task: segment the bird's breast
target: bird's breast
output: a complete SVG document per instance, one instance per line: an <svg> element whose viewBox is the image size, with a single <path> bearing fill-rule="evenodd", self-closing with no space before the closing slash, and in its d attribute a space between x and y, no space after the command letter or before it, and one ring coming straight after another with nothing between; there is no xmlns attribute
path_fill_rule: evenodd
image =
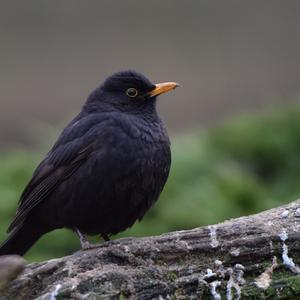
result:
<svg viewBox="0 0 300 300"><path fill-rule="evenodd" d="M165 184L169 173L171 158L169 140L164 129L162 130L159 125L153 124L145 128L139 122L139 126L131 125L125 128L120 126L115 127L107 134L109 138L90 154L86 161L67 180L63 182L53 196L53 200L59 202L61 208L56 218L69 227L76 226L88 233L97 233L101 232L114 233L131 226L136 219L141 219L149 208L158 198ZM119 220L115 225L111 220ZM93 216L88 218L85 216Z"/></svg>

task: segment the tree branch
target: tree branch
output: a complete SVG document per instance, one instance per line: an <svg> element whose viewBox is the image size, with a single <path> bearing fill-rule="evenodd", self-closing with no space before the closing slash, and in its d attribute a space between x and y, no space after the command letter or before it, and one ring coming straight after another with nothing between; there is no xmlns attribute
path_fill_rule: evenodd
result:
<svg viewBox="0 0 300 300"><path fill-rule="evenodd" d="M300 237L299 233L300 219L300 200L287 205L251 216L231 220L215 225L188 230L168 233L157 237L129 238L107 242L94 249L77 252L70 256L39 263L29 264L22 275L10 284L0 299L62 299L224 299L294 299L300 296Z"/></svg>

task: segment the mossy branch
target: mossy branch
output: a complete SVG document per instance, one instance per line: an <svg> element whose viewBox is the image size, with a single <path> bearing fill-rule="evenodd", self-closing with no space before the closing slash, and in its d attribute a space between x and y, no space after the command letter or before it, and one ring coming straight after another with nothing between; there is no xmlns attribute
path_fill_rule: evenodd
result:
<svg viewBox="0 0 300 300"><path fill-rule="evenodd" d="M300 199L290 204L254 215L230 220L216 225L169 233L155 237L121 239L105 243L96 248L86 251L80 251L70 256L39 263L29 264L22 275L11 283L0 299L161 299L295 299L300 296L300 235L299 231L300 221Z"/></svg>

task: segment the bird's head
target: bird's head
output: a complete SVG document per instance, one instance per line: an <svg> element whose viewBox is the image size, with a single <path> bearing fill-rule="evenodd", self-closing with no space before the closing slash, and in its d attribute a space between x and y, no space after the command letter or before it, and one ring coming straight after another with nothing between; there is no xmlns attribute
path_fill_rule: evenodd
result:
<svg viewBox="0 0 300 300"><path fill-rule="evenodd" d="M134 71L123 71L116 73L106 79L90 96L87 103L99 104L102 107L111 107L118 110L125 111L139 111L144 108L149 108L153 107L157 96L161 94L172 90L179 86L179 84L174 82L169 82L154 84L143 75Z"/></svg>

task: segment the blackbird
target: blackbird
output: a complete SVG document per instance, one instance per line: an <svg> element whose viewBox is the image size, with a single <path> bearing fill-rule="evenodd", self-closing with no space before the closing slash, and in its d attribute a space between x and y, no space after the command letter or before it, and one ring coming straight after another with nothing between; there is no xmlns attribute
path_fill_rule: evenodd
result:
<svg viewBox="0 0 300 300"><path fill-rule="evenodd" d="M86 234L91 235L99 234L105 240L109 240L109 236L131 227L137 220L141 220L146 212L157 200L167 180L171 163L170 142L165 128L156 111L156 97L179 86L174 82L153 84L143 75L134 71L121 71L107 78L88 98L81 111L62 132L53 147L36 169L21 196L16 214L8 229L9 236L0 247L0 255L11 254L24 255L29 249L43 234L56 229L66 227L76 232L79 237L82 249L87 249L92 246L85 237Z"/></svg>

